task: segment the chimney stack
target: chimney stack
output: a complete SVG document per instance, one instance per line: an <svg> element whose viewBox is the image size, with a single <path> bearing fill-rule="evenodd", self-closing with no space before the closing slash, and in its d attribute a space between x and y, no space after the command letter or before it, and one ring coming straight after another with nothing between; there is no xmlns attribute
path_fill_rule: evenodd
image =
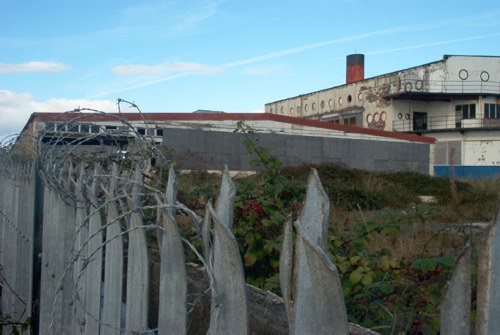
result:
<svg viewBox="0 0 500 335"><path fill-rule="evenodd" d="M352 54L347 56L346 61L347 65L346 70L346 84L349 84L358 81L364 80L364 54Z"/></svg>

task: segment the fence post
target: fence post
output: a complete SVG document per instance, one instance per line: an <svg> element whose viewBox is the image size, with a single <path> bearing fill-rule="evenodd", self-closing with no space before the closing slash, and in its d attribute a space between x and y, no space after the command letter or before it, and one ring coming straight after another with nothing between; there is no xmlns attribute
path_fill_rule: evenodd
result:
<svg viewBox="0 0 500 335"><path fill-rule="evenodd" d="M177 334L181 335L186 333L187 317L187 283L186 270L183 247L181 237L174 214L175 211L173 207L176 201L176 191L177 180L172 166L170 168L166 195L167 209L158 196L157 203L161 207L160 222L163 228L161 232L162 237L160 274L159 291L159 306L158 329L158 334Z"/></svg>
<svg viewBox="0 0 500 335"><path fill-rule="evenodd" d="M290 220L285 223L284 241L280 258L280 273L283 272L280 282L284 295L290 326L290 334L330 334L347 335L349 331L346 310L340 278L337 270L326 254L328 246L328 229L329 200L321 184L316 170L312 168L309 178L305 203L298 220L295 224L297 231L297 236L295 242L295 256L292 260L292 239L293 233ZM294 284L293 298L291 298L290 287ZM291 279L292 268L295 270Z"/></svg>
<svg viewBox="0 0 500 335"><path fill-rule="evenodd" d="M208 270L211 281L212 294L210 324L208 333L212 335L219 334L248 334L248 326L247 303L245 280L241 258L236 240L231 231L233 217L235 189L226 166L223 173L219 196L217 200L217 211L208 203L203 230L205 235L209 235L209 230L210 217L213 224L213 242L211 247L209 236L203 236L206 262L209 266ZM213 256L213 262L209 259Z"/></svg>
<svg viewBox="0 0 500 335"><path fill-rule="evenodd" d="M143 226L143 221L141 211L141 198L143 178L139 165L136 169L132 188L131 201L128 201L130 211L129 230L127 273L127 288L126 329L130 332L143 332L147 330L148 312L149 274L149 259L145 231L139 228Z"/></svg>
<svg viewBox="0 0 500 335"><path fill-rule="evenodd" d="M441 335L470 335L471 305L471 248L468 244L463 251L458 257L456 264L452 272L451 277L446 288L441 306L441 321L440 323Z"/></svg>
<svg viewBox="0 0 500 335"><path fill-rule="evenodd" d="M74 323L73 334L83 334L86 326L85 321L85 294L86 278L81 274L85 272L87 253L88 223L87 218L87 210L84 195L84 188L83 181L85 177L85 167L81 163L79 172L76 178L76 185L75 189L76 201L76 210L75 214L76 218L76 230L75 247L73 269L73 277L75 288Z"/></svg>
<svg viewBox="0 0 500 335"><path fill-rule="evenodd" d="M209 202L208 207L214 224L213 263L213 270L212 303L209 334L213 335L218 334L248 334L248 329L247 301L246 296L245 280L241 258L235 237L227 226L221 223L216 212Z"/></svg>
<svg viewBox="0 0 500 335"><path fill-rule="evenodd" d="M88 227L88 236L85 261L85 285L85 330L86 334L99 334L101 315L101 289L103 285L102 279L103 249L103 241L101 211L101 205L98 199L98 187L100 180L99 176L101 169L99 164L95 164L91 186L87 193L90 200L90 204L87 221Z"/></svg>
<svg viewBox="0 0 500 335"><path fill-rule="evenodd" d="M499 228L500 214L498 213L490 225L486 233L485 239L482 245L482 249L480 253L478 267L478 280L477 285L478 289L477 296L477 308L476 335L483 335L496 334L500 332L500 318L497 317L500 315L500 281L498 280L500 277L500 233Z"/></svg>
<svg viewBox="0 0 500 335"><path fill-rule="evenodd" d="M112 169L109 185L109 189L106 193L106 230L104 279L103 302L101 334L110 335L120 335L122 310L123 272L123 241L119 215L115 199L116 195L118 179L118 165L114 163Z"/></svg>

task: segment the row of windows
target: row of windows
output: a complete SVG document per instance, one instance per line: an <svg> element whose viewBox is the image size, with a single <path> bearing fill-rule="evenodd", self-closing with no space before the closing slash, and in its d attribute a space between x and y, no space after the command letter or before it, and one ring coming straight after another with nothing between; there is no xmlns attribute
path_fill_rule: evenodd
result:
<svg viewBox="0 0 500 335"><path fill-rule="evenodd" d="M456 105L455 107L456 115L457 119L476 119L476 104L464 104L462 105ZM484 106L483 119L500 119L500 104L486 103L485 102Z"/></svg>
<svg viewBox="0 0 500 335"><path fill-rule="evenodd" d="M127 132L129 131L129 127L123 126L101 126L93 124L79 123L55 123L49 122L45 124L45 130L50 131L67 132L71 132L89 134L96 134L107 131L114 131L112 130ZM154 136L163 136L163 129L155 128L142 128L140 127L136 129L137 133L141 135Z"/></svg>
<svg viewBox="0 0 500 335"><path fill-rule="evenodd" d="M299 105L295 107L290 107L288 111L290 116L295 114L293 113L299 114L301 111L301 106ZM310 106L307 104L304 105L304 111L307 112L309 111L309 107L312 111L316 111L318 107L315 101ZM334 106L334 100L329 98L328 102L328 106L331 110ZM320 109L325 109L326 105L326 101L322 99L319 105ZM342 97L338 97L337 102L338 106L342 106L344 102ZM347 99L347 104L351 104L353 99L351 95L348 95L346 101ZM280 114L285 114L285 107L281 106L279 110ZM358 93L358 99L360 102L363 98L362 93ZM271 106L270 113L275 113L274 109Z"/></svg>

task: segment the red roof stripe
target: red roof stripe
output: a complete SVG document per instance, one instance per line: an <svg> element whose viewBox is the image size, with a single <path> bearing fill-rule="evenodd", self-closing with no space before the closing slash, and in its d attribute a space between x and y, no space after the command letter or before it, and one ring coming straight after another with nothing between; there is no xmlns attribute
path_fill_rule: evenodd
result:
<svg viewBox="0 0 500 335"><path fill-rule="evenodd" d="M34 121L48 122L67 121L75 119L79 121L94 122L116 121L121 118L129 121L229 121L249 120L254 121L272 121L325 129L329 129L342 132L375 136L410 141L434 144L436 139L429 137L425 137L417 135L386 131L355 126L345 125L322 121L305 119L287 116L265 113L108 113L104 114L94 113L88 113L69 112L65 113L33 113L24 129L26 129L28 124Z"/></svg>

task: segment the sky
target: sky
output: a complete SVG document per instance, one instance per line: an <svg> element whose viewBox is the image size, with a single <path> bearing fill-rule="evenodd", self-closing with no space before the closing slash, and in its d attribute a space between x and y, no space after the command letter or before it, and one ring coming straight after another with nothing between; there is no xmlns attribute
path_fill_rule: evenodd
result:
<svg viewBox="0 0 500 335"><path fill-rule="evenodd" d="M0 0L0 140L7 135L19 133L32 112L63 112L80 108L91 108L106 112L117 112L117 98L136 103L142 112L192 112L199 109L239 113L263 112L266 103L344 84L346 55L356 53L365 54L365 78L441 60L444 55L500 55L500 2L496 0L439 0L401 1L376 0L174 0L110 1Z"/></svg>

